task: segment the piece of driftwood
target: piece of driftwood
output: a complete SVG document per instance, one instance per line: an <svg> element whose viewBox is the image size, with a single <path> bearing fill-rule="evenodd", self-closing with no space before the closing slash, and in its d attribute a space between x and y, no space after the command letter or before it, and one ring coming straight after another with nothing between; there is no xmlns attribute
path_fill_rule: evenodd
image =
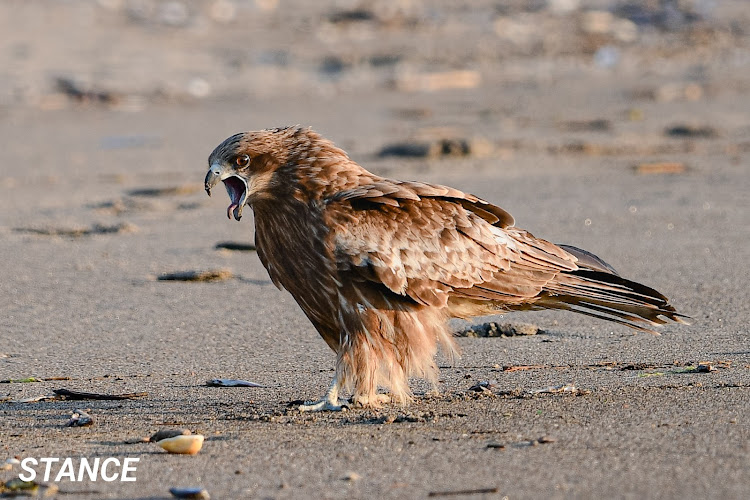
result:
<svg viewBox="0 0 750 500"><path fill-rule="evenodd" d="M148 396L148 393L144 392L133 393L115 394L89 393L91 392L74 391L62 388L64 389L56 389L53 391L56 395L64 397L68 399L81 400L118 400L135 399Z"/></svg>

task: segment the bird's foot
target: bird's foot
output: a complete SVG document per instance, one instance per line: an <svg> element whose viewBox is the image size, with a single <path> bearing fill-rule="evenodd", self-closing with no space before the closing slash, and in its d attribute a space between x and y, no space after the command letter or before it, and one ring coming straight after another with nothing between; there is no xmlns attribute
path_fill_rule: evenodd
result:
<svg viewBox="0 0 750 500"><path fill-rule="evenodd" d="M336 376L334 377L328 390L323 398L316 402L306 402L298 407L299 410L303 412L326 411L345 411L349 406L347 401L338 399L339 389Z"/></svg>
<svg viewBox="0 0 750 500"><path fill-rule="evenodd" d="M363 407L378 408L385 404L390 403L391 399L390 395L379 393L381 394L367 395L355 395L352 399L353 404L359 407Z"/></svg>
<svg viewBox="0 0 750 500"><path fill-rule="evenodd" d="M338 400L333 401L328 398L324 398L316 402L306 402L298 407L299 411L304 412L331 411L346 411L349 406L348 402L344 400Z"/></svg>

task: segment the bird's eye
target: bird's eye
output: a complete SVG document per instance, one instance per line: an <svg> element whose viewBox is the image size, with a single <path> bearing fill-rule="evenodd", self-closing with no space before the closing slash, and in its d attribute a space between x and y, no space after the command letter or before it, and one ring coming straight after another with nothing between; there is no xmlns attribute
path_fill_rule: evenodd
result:
<svg viewBox="0 0 750 500"><path fill-rule="evenodd" d="M240 155L236 157L235 162L239 167L245 167L249 164L250 158L248 155Z"/></svg>

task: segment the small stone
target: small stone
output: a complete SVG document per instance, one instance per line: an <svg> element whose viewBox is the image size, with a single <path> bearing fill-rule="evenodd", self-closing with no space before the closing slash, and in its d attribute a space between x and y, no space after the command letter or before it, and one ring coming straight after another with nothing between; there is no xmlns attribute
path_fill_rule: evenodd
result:
<svg viewBox="0 0 750 500"><path fill-rule="evenodd" d="M169 491L175 498L197 500L210 500L210 496L208 492L205 488L198 487L194 487L180 488L172 487Z"/></svg>
<svg viewBox="0 0 750 500"><path fill-rule="evenodd" d="M354 482L359 480L363 477L362 476L355 472L348 472L343 478L343 480L351 482Z"/></svg>
<svg viewBox="0 0 750 500"><path fill-rule="evenodd" d="M665 134L671 137L688 138L713 138L718 136L717 130L710 126L703 126L684 124L677 124L666 129Z"/></svg>
<svg viewBox="0 0 750 500"><path fill-rule="evenodd" d="M83 410L76 409L72 415L70 419L66 424L67 427L80 427L89 426L93 425L94 421L93 417Z"/></svg>
<svg viewBox="0 0 750 500"><path fill-rule="evenodd" d="M157 442L166 439L182 435L190 435L192 431L185 429L165 429L159 431L155 433L149 438L148 442Z"/></svg>

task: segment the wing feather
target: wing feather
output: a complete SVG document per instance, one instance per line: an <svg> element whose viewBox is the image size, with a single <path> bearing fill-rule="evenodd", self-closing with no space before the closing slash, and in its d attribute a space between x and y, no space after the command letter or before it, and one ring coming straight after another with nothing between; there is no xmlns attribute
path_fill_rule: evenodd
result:
<svg viewBox="0 0 750 500"><path fill-rule="evenodd" d="M535 238L525 231L506 225L514 220L507 212L475 197L447 187L422 183L380 180L339 193L326 204L324 215L329 221L331 243L340 273L350 273L357 280L384 286L393 293L407 297L420 304L445 306L450 296L514 303L536 296L558 273L577 269L576 258L553 244Z"/></svg>

